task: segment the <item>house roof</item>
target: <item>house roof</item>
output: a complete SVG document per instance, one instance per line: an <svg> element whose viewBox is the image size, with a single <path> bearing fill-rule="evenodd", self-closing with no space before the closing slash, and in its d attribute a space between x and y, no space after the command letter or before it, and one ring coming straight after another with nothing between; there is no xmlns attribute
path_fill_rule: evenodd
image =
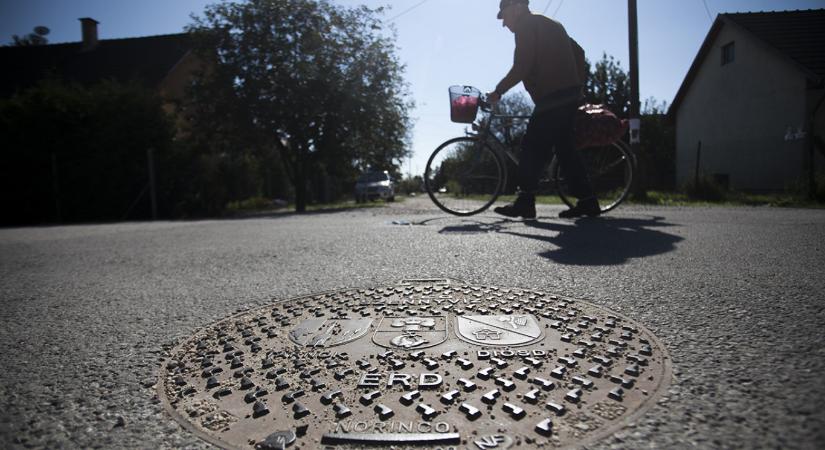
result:
<svg viewBox="0 0 825 450"><path fill-rule="evenodd" d="M188 34L176 34L122 39L100 40L91 50L85 50L82 42L38 46L0 47L0 62L4 68L0 73L0 97L8 97L16 91L36 84L39 80L52 76L68 81L81 83L87 85L105 79L111 79L122 82L136 81L148 87L156 87L191 48Z"/></svg>
<svg viewBox="0 0 825 450"><path fill-rule="evenodd" d="M732 24L741 28L771 48L804 73L813 84L820 85L825 79L825 9L772 12L730 13L718 15L677 93L667 115L672 117L678 109L705 58L712 49L714 41L723 27Z"/></svg>

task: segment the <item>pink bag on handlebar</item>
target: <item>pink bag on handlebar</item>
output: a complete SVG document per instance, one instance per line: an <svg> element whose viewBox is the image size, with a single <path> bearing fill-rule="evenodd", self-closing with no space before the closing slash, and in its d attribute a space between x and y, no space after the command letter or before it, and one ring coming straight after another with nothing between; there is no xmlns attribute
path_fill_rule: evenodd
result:
<svg viewBox="0 0 825 450"><path fill-rule="evenodd" d="M579 149L590 147L605 146L610 145L620 139L626 132L628 128L628 121L620 119L603 105L597 105L585 104L578 109L575 119L575 130L576 148Z"/></svg>

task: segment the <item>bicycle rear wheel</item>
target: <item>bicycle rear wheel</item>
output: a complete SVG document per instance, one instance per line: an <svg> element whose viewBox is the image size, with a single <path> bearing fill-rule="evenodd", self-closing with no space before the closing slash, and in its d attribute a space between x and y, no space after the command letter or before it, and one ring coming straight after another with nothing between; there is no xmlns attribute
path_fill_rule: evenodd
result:
<svg viewBox="0 0 825 450"><path fill-rule="evenodd" d="M618 141L608 146L590 147L579 150L583 162L601 208L602 213L612 210L625 200L629 194L633 179L635 160L631 151L623 142ZM563 202L572 208L579 199L571 192L570 185L564 177L564 171L556 159L552 169L552 174L556 181L559 194Z"/></svg>
<svg viewBox="0 0 825 450"><path fill-rule="evenodd" d="M460 216L467 216L479 213L487 209L498 197L506 182L506 169L499 155L484 143L473 137L460 137L445 142L434 151L427 163L424 176L425 187L429 196L436 205L445 212Z"/></svg>

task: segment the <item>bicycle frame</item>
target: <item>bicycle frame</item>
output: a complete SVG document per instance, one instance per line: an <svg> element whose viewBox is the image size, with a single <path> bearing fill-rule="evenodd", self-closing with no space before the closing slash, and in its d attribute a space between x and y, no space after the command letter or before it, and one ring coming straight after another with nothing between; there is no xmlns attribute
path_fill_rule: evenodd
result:
<svg viewBox="0 0 825 450"><path fill-rule="evenodd" d="M492 149L500 155L504 155L517 166L519 163L519 157L513 152L511 148L502 141L496 134L491 131L491 125L493 120L510 120L514 119L523 120L529 120L532 116L516 115L502 115L494 113L488 104L483 102L482 111L489 113L486 119L482 119L480 124L474 122L471 126L476 133L467 132L466 134L477 138L484 143L490 145Z"/></svg>
<svg viewBox="0 0 825 450"><path fill-rule="evenodd" d="M488 116L484 119L482 119L480 124L474 122L471 126L476 133L466 132L467 136L475 137L485 144L489 145L493 150L501 156L505 156L513 163L518 166L520 162L519 156L513 151L512 146L508 145L499 138L495 133L491 131L491 125L493 120L529 120L533 117L529 115L510 115L498 114L492 111L492 107L484 101L481 108L483 112L487 112ZM557 179L552 175L556 157L553 155L545 173L548 176L539 180L539 184L554 183ZM505 128L509 134L509 128L505 127Z"/></svg>

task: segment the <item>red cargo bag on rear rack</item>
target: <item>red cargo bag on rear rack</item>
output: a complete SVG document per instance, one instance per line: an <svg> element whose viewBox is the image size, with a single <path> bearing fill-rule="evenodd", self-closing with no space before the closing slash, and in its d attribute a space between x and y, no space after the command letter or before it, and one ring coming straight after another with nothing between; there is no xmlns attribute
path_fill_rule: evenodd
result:
<svg viewBox="0 0 825 450"><path fill-rule="evenodd" d="M627 132L628 126L628 121L619 119L617 116L602 105L585 104L577 110L575 120L575 137L577 149L610 145L617 141Z"/></svg>

